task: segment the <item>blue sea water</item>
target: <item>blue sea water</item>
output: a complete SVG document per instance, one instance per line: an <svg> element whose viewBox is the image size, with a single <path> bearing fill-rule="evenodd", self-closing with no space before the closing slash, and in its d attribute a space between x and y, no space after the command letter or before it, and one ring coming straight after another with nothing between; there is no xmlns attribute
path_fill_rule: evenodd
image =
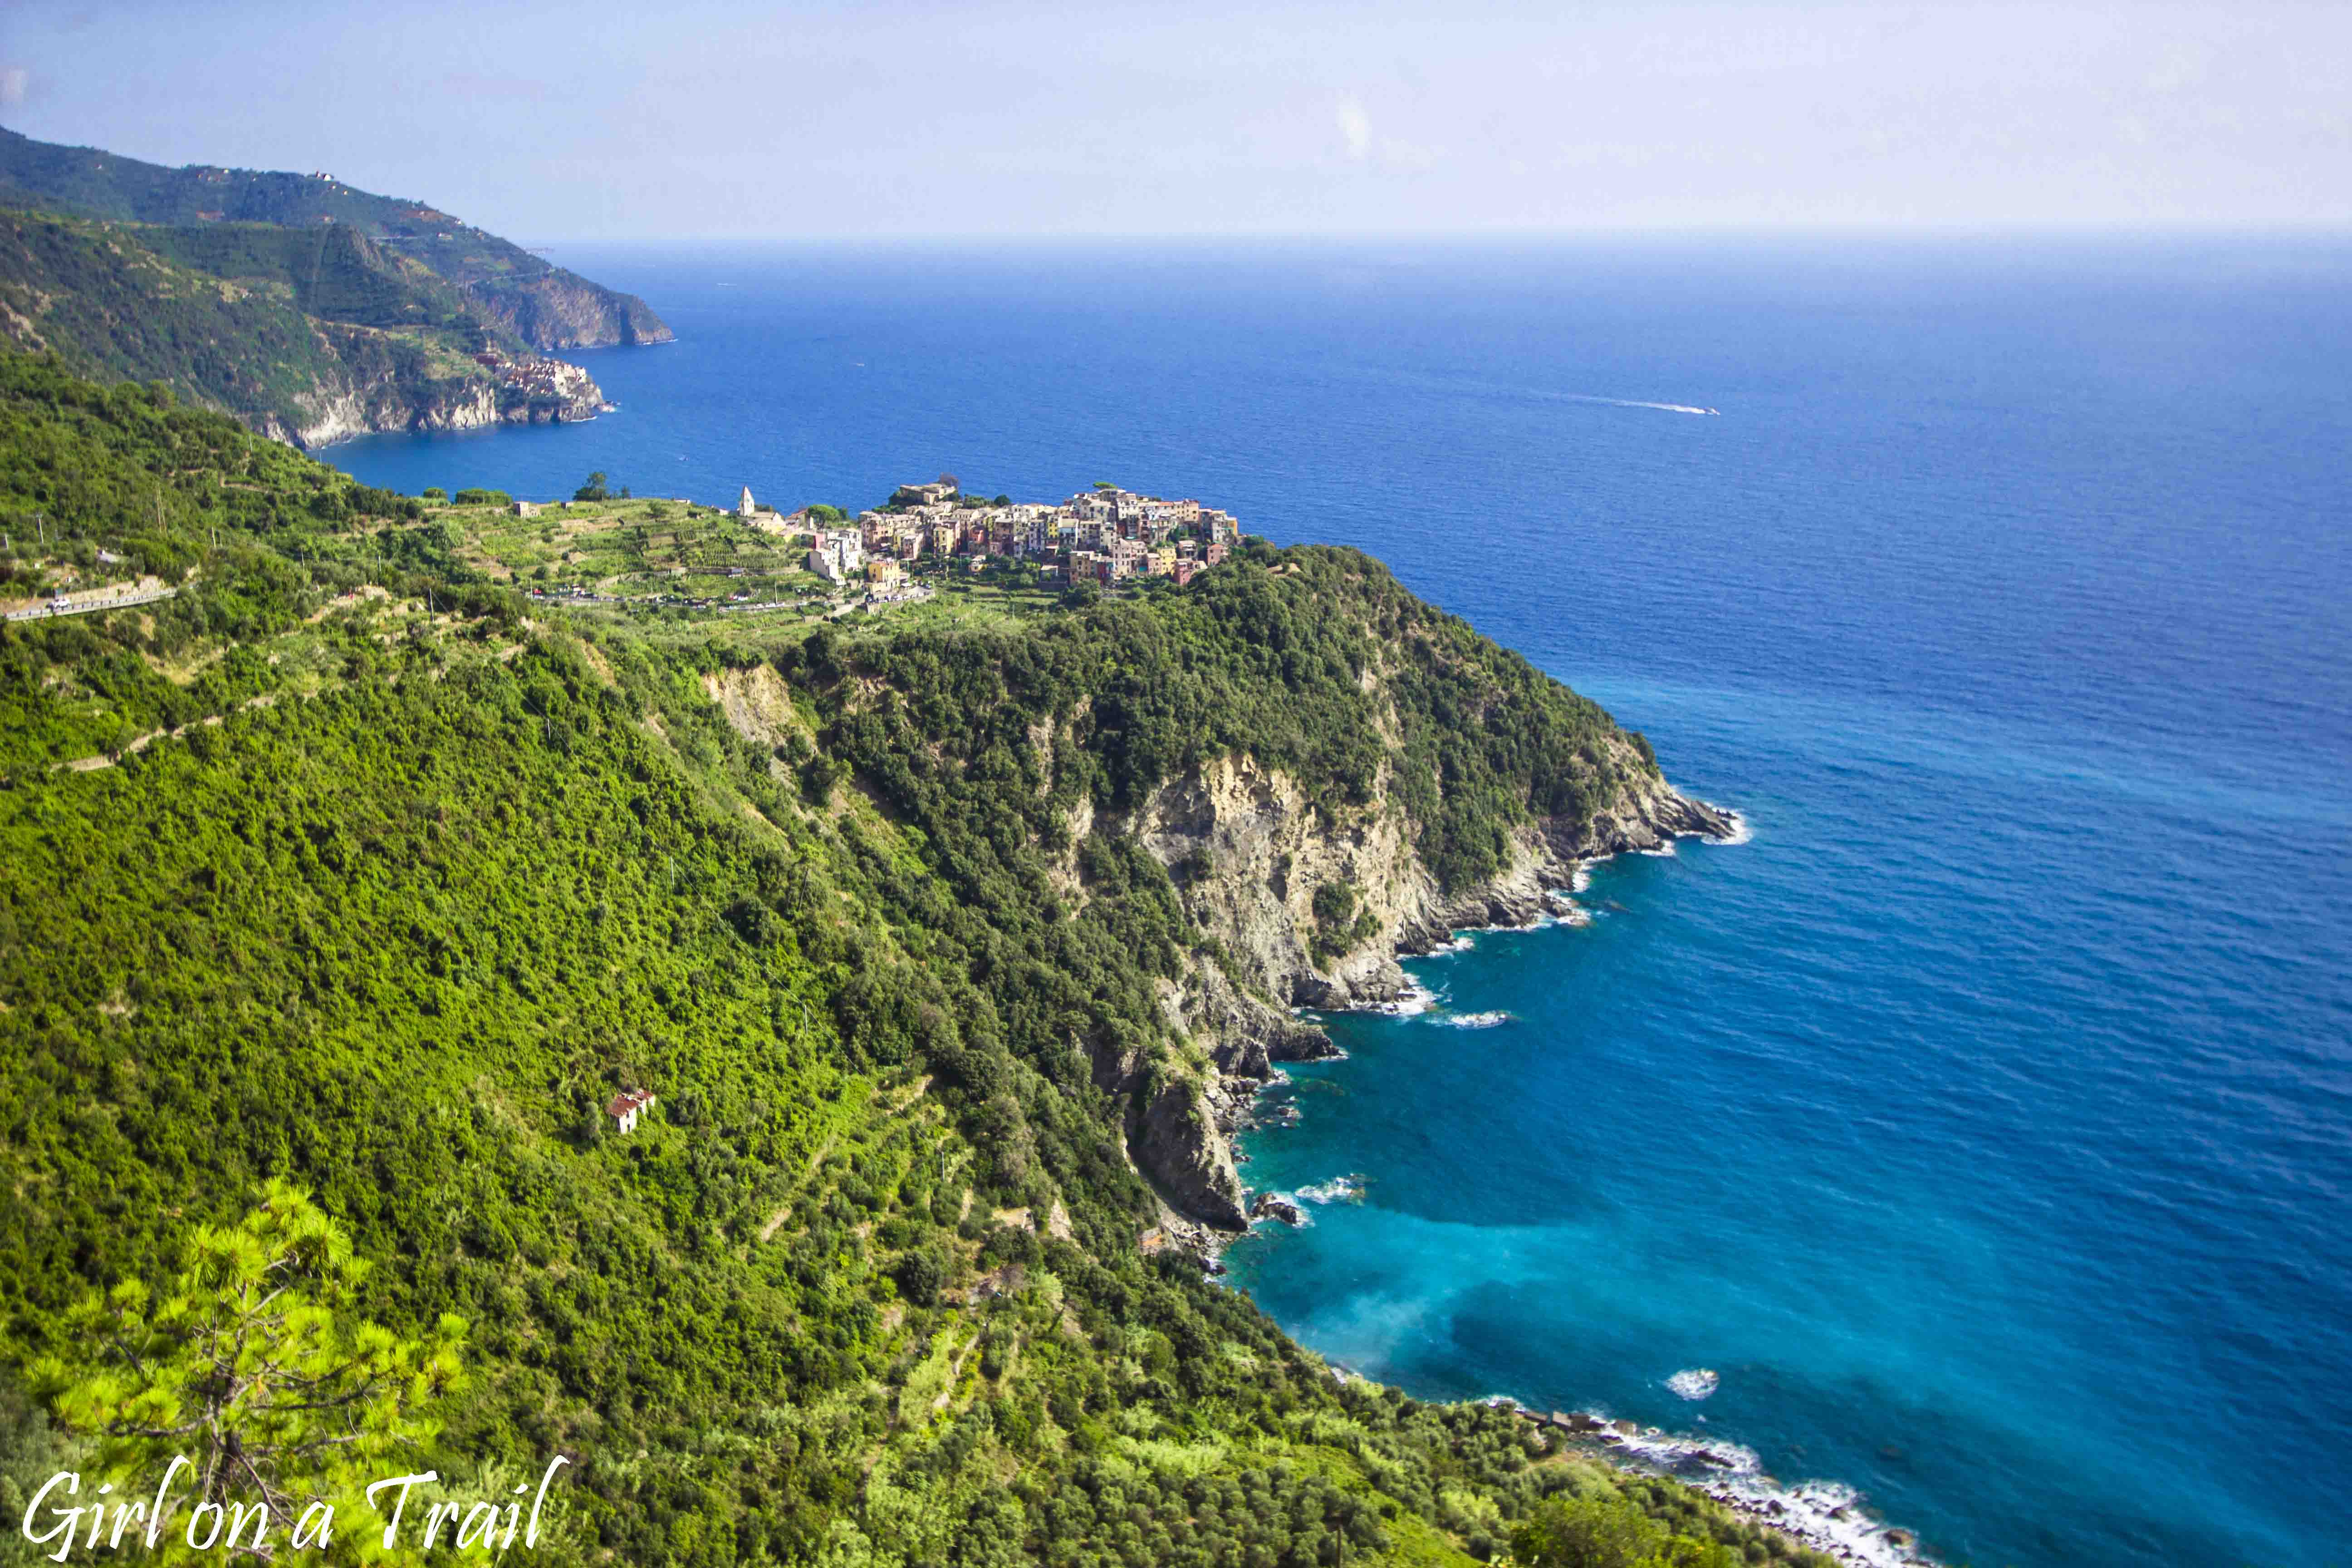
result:
<svg viewBox="0 0 2352 1568"><path fill-rule="evenodd" d="M1248 1138L1251 1184L1283 1191L1356 1173L1364 1196L1233 1248L1234 1279L1309 1345L1413 1393L1588 1407L1746 1446L1776 1478L1849 1482L1947 1561L2032 1565L2344 1563L2352 1439L2352 247L2338 241L1984 240L740 253L572 252L559 259L648 299L679 331L676 347L583 354L621 412L583 426L349 443L329 456L369 481L565 494L592 468L646 493L873 504L897 482L951 469L977 490L1052 499L1101 479L1223 505L1274 539L1347 542L1647 732L1677 784L1747 815L1754 840L1597 867L1588 927L1478 935L1471 950L1412 965L1441 1000L1419 1017L1336 1019L1348 1058L1295 1073L1300 1123ZM1679 1400L1663 1380L1696 1365L1722 1374L1704 1405Z"/></svg>

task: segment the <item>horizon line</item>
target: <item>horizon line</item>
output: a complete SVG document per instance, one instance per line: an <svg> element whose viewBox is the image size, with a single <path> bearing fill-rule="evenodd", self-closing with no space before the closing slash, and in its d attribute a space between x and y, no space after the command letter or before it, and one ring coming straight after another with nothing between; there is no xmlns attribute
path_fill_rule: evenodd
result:
<svg viewBox="0 0 2352 1568"><path fill-rule="evenodd" d="M1501 246L1575 243L1706 241L2287 241L2300 243L2352 242L2352 221L2302 224L2143 223L2019 223L1900 224L1742 224L1469 229L883 231L772 234L729 232L648 237L598 235L517 238L510 242L530 248L598 247L656 249L701 247L798 250L878 247L1257 245L1291 247L1340 245Z"/></svg>

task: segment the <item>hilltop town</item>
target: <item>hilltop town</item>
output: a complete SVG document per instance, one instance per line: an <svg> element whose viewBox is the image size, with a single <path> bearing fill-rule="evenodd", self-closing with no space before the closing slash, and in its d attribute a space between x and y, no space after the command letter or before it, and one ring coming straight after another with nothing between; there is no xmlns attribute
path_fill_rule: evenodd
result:
<svg viewBox="0 0 2352 1568"><path fill-rule="evenodd" d="M598 472L568 500L530 500L488 489L424 489L421 515L450 527L449 541L467 567L551 606L792 614L832 617L923 604L967 611L1031 613L1069 591L1183 586L1237 550L1243 536L1234 515L1191 499L1168 500L1102 483L1055 504L965 496L954 477L898 486L882 505L854 515L835 505L806 505L789 511L760 504L747 487L730 506L613 491ZM34 585L35 598L9 606L48 614L34 600L64 579L62 564Z"/></svg>
<svg viewBox="0 0 2352 1568"><path fill-rule="evenodd" d="M835 508L812 506L783 515L760 508L747 487L736 508L740 519L808 544L807 569L832 584L863 581L881 591L901 580L908 565L925 556L959 561L975 574L994 562L1033 565L1041 581L1109 585L1135 577L1165 577L1185 585L1196 573L1221 561L1240 539L1235 518L1192 500L1163 500L1101 483L1056 505L965 496L952 475L933 481L899 486L887 504L848 520Z"/></svg>

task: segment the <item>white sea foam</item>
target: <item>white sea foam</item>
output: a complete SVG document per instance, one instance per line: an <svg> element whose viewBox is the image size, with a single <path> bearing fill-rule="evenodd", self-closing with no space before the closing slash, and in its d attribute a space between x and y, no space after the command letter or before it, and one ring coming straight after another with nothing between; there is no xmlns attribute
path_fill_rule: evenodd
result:
<svg viewBox="0 0 2352 1568"><path fill-rule="evenodd" d="M1359 1172L1331 1178L1325 1182L1300 1187L1293 1195L1297 1200L1318 1205L1339 1203L1360 1204L1364 1198L1364 1184L1367 1178Z"/></svg>
<svg viewBox="0 0 2352 1568"><path fill-rule="evenodd" d="M1667 839L1655 847L1638 850L1636 853L1652 858L1675 858L1676 854L1676 842L1673 839Z"/></svg>
<svg viewBox="0 0 2352 1568"><path fill-rule="evenodd" d="M1666 1386L1678 1396L1688 1401L1704 1400L1717 1391L1719 1382L1718 1374L1711 1369L1695 1368L1679 1371L1665 1380Z"/></svg>
<svg viewBox="0 0 2352 1568"><path fill-rule="evenodd" d="M1589 925L1592 919L1591 912L1576 902L1570 893L1552 889L1546 893L1547 911L1537 922L1538 927L1565 926L1580 928Z"/></svg>
<svg viewBox="0 0 2352 1568"><path fill-rule="evenodd" d="M1391 1016L1410 1017L1427 1012L1438 1003L1436 994L1408 977L1407 987L1398 997L1374 1005L1370 1010Z"/></svg>
<svg viewBox="0 0 2352 1568"><path fill-rule="evenodd" d="M1581 894L1589 889L1591 880L1591 861L1580 861L1574 867L1569 890L1573 894Z"/></svg>
<svg viewBox="0 0 2352 1568"><path fill-rule="evenodd" d="M1709 837L1706 842L1726 847L1744 845L1751 841L1754 836L1753 828L1749 819L1741 814L1726 809L1725 814L1731 818L1734 826L1728 834Z"/></svg>
<svg viewBox="0 0 2352 1568"><path fill-rule="evenodd" d="M1753 1518L1783 1531L1854 1568L1911 1568L1932 1562L1867 1510L1859 1492L1841 1483L1811 1479L1787 1486L1767 1473L1755 1451L1726 1440L1664 1434L1653 1426L1630 1435L1603 1435L1619 1456L1675 1476Z"/></svg>
<svg viewBox="0 0 2352 1568"><path fill-rule="evenodd" d="M1467 1029L1477 1029L1494 1027L1510 1021L1513 1016L1505 1011L1496 1010L1452 1016L1441 1020L1446 1026Z"/></svg>

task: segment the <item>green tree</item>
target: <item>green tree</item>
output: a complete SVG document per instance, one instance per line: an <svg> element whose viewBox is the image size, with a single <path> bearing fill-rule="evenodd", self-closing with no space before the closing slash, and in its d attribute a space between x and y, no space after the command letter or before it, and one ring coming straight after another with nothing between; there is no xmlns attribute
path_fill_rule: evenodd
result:
<svg viewBox="0 0 2352 1568"><path fill-rule="evenodd" d="M928 1308L937 1305L939 1291L947 1276L947 1270L937 1252L927 1247L908 1253L899 1263L896 1271L896 1279L902 1297L913 1305Z"/></svg>
<svg viewBox="0 0 2352 1568"><path fill-rule="evenodd" d="M1630 1500L1613 1494L1593 1494L1549 1501L1538 1507L1510 1533L1511 1552L1519 1568L1650 1568L1668 1562L1669 1533Z"/></svg>
<svg viewBox="0 0 2352 1568"><path fill-rule="evenodd" d="M604 470L593 471L575 491L572 499L577 501L588 502L600 501L608 500L607 475Z"/></svg>
<svg viewBox="0 0 2352 1568"><path fill-rule="evenodd" d="M131 1492L158 1483L179 1458L186 1458L162 1520L165 1542L182 1507L262 1503L268 1511L261 1531L289 1531L311 1503L358 1510L365 1485L412 1465L438 1433L428 1409L461 1385L465 1321L446 1313L429 1342L407 1342L352 1311L352 1290L366 1270L342 1230L299 1189L277 1180L263 1188L261 1203L236 1226L196 1230L185 1266L161 1299L136 1279L90 1295L68 1315L66 1332L88 1352L81 1366L52 1355L33 1366L34 1384L50 1394L59 1425L93 1441L96 1469ZM381 1539L347 1523L336 1530L333 1547L353 1550Z"/></svg>

